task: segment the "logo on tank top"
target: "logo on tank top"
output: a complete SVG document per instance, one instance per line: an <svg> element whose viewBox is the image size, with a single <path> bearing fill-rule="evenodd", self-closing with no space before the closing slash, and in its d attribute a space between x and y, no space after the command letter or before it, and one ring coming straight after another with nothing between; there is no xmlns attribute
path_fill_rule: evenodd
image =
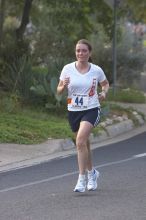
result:
<svg viewBox="0 0 146 220"><path fill-rule="evenodd" d="M89 92L89 97L93 96L95 94L96 84L96 78L93 78L93 80L91 88Z"/></svg>

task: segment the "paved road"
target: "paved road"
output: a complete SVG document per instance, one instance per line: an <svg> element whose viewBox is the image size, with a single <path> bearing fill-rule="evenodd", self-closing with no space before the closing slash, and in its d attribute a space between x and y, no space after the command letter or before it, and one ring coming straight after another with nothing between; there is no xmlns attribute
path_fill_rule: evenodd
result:
<svg viewBox="0 0 146 220"><path fill-rule="evenodd" d="M82 194L75 193L72 191L77 179L77 175L76 155L55 159L39 165L12 171L0 173L0 219L3 220L80 220L90 220L144 220L146 219L146 166L146 132L143 133L129 139L100 148L94 149L93 154L94 164L101 174L98 191L94 192L86 192Z"/></svg>

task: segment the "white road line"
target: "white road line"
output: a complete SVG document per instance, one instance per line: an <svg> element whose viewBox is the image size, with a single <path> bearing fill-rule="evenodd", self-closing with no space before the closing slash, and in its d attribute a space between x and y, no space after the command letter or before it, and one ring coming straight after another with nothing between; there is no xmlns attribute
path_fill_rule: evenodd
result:
<svg viewBox="0 0 146 220"><path fill-rule="evenodd" d="M142 154L135 155L134 158L138 158L145 157L146 155L146 153L142 153Z"/></svg>
<svg viewBox="0 0 146 220"><path fill-rule="evenodd" d="M20 185L12 187L6 188L2 190L0 190L0 193L8 192L11 191L27 187L37 185L43 183L48 182L59 179L73 175L77 174L78 172L79 171L76 171L68 173L65 174L52 177L50 177L46 179L36 181ZM111 162L99 165L94 168L98 168L96 169L100 168L109 166L123 163L137 159L140 157L142 157L146 156L146 153L142 153L144 154L135 155L131 157L126 159L113 162Z"/></svg>

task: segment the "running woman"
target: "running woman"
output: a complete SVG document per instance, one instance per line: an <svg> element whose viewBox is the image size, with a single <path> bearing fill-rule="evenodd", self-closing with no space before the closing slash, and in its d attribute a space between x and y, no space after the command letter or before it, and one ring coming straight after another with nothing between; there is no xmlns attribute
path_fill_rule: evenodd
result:
<svg viewBox="0 0 146 220"><path fill-rule="evenodd" d="M79 175L76 185L73 192L85 192L86 188L90 191L96 190L97 186L97 180L99 176L99 172L93 167L89 139L90 134L93 128L98 125L100 118L100 101L105 99L109 88L109 84L107 79L102 69L98 66L90 62L92 50L92 47L88 40L82 39L77 42L75 49L76 61L68 64L63 67L60 77L60 80L57 89L57 94L62 94L66 88L68 92L67 104L68 102L68 119L72 130L76 136L77 158L78 159ZM101 92L99 96L97 93L98 83L101 87ZM86 179L86 170L87 172L87 182Z"/></svg>

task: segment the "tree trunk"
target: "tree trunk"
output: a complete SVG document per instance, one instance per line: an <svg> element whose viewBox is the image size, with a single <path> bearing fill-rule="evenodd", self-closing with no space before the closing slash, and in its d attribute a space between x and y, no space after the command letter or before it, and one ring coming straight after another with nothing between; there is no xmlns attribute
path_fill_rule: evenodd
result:
<svg viewBox="0 0 146 220"><path fill-rule="evenodd" d="M1 48L3 33L3 28L4 18L5 4L5 0L0 0L0 51L1 53Z"/></svg>
<svg viewBox="0 0 146 220"><path fill-rule="evenodd" d="M18 28L17 30L16 28L16 34L17 40L18 42L23 40L23 35L25 31L26 27L29 22L29 17L32 4L32 1L34 0L25 0L25 2L23 12L21 23L19 27Z"/></svg>

